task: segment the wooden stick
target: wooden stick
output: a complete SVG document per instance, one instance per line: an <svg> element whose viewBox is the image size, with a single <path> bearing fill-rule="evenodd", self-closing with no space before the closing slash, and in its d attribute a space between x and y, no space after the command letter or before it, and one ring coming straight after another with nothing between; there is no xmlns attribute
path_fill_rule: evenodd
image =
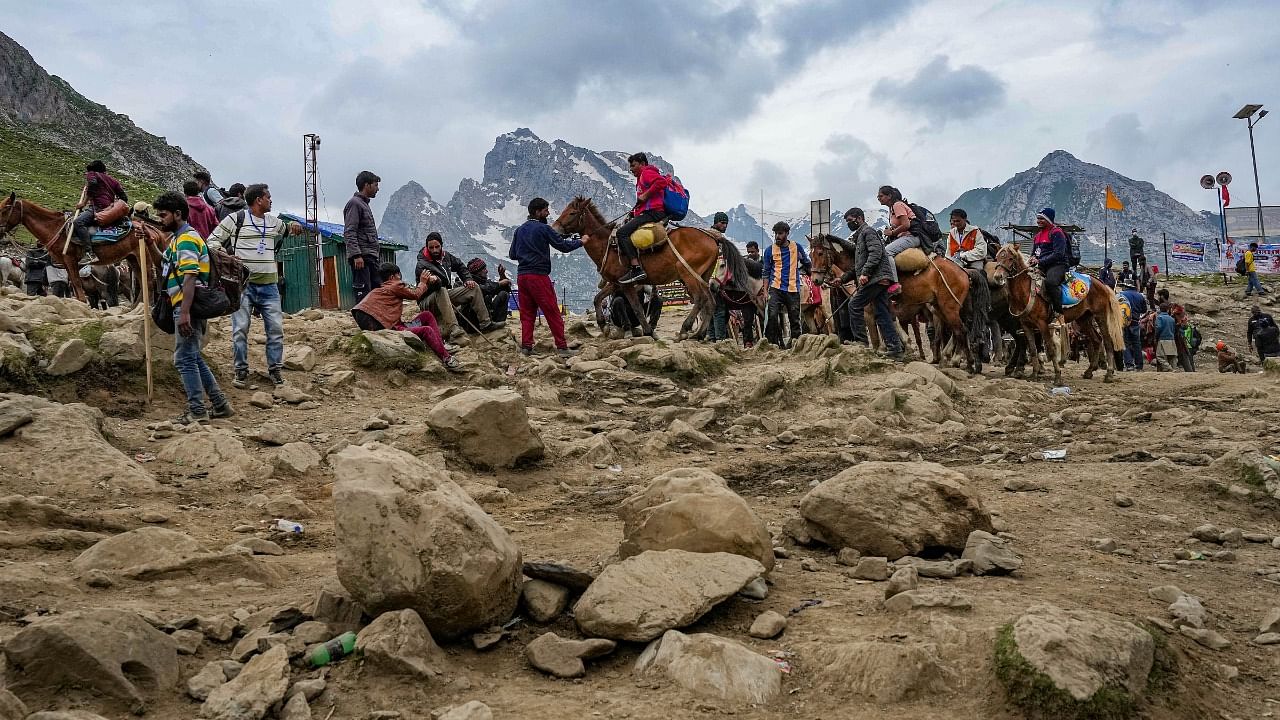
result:
<svg viewBox="0 0 1280 720"><path fill-rule="evenodd" d="M141 277L140 282L142 301L143 331L144 339L144 352L146 367L146 377L147 391L146 400L149 405L153 398L152 351L150 339L150 328L151 324L148 285L150 273L147 257L147 247L149 240L144 230L140 226L137 230L141 237L138 245Z"/></svg>
<svg viewBox="0 0 1280 720"><path fill-rule="evenodd" d="M68 251L74 227L74 222L79 213L83 210L82 205L87 201L87 184L83 189L76 209L71 218L67 223L67 230L62 253L65 258Z"/></svg>

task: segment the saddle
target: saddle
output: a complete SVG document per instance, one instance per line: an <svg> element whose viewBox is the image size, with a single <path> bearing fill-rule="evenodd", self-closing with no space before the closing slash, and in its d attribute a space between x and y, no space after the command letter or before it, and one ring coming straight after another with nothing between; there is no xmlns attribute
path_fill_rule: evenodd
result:
<svg viewBox="0 0 1280 720"><path fill-rule="evenodd" d="M631 234L631 243L642 253L653 252L661 248L668 240L665 222L659 223L655 222L642 225Z"/></svg>
<svg viewBox="0 0 1280 720"><path fill-rule="evenodd" d="M894 259L895 263L900 274L915 274L925 269L929 263L929 258L921 249L912 247L902 251Z"/></svg>
<svg viewBox="0 0 1280 720"><path fill-rule="evenodd" d="M1062 303L1064 309L1071 307L1081 302L1087 295L1091 287L1093 280L1090 276L1074 271L1069 271L1060 287ZM1037 292L1043 297L1047 298L1041 278L1037 278Z"/></svg>
<svg viewBox="0 0 1280 720"><path fill-rule="evenodd" d="M129 217L130 207L125 201L117 199L110 206L94 214L95 226L91 235L91 245L115 243L132 231L133 225Z"/></svg>

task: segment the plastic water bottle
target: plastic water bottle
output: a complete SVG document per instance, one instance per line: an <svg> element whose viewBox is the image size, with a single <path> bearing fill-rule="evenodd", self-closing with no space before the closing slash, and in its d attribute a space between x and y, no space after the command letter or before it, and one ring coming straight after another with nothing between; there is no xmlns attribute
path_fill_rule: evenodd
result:
<svg viewBox="0 0 1280 720"><path fill-rule="evenodd" d="M291 534L301 534L305 531L303 527L300 523L285 519L276 519L273 524L272 528L279 531Z"/></svg>
<svg viewBox="0 0 1280 720"><path fill-rule="evenodd" d="M356 632L346 632L312 651L308 658L310 665L314 667L320 667L330 664L347 656L354 650L356 639Z"/></svg>

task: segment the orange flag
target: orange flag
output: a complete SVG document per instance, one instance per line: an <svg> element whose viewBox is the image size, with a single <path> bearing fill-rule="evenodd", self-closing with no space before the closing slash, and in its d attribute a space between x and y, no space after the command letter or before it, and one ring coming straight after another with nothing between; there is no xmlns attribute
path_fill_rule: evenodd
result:
<svg viewBox="0 0 1280 720"><path fill-rule="evenodd" d="M1105 205L1106 209L1111 210L1123 211L1125 207L1118 197L1113 193L1111 186L1107 185L1105 191Z"/></svg>

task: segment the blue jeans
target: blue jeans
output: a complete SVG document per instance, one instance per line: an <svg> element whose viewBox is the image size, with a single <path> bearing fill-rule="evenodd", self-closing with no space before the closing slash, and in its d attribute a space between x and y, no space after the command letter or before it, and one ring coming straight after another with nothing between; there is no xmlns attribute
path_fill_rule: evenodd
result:
<svg viewBox="0 0 1280 720"><path fill-rule="evenodd" d="M276 370L283 367L284 338L282 323L281 299L278 284L259 284L247 283L241 298L240 309L231 316L234 363L236 371L248 371L248 336L251 320L251 312L253 308L258 308L264 323L266 335L266 355L268 370Z"/></svg>
<svg viewBox="0 0 1280 720"><path fill-rule="evenodd" d="M1256 272L1249 272L1247 275L1247 285L1245 291L1245 295L1248 295L1255 291L1261 294L1268 293L1259 281L1258 276Z"/></svg>
<svg viewBox="0 0 1280 720"><path fill-rule="evenodd" d="M1126 367L1133 367L1138 370L1142 370L1144 356L1141 341L1141 327L1137 323L1123 328L1124 345L1124 360Z"/></svg>
<svg viewBox="0 0 1280 720"><path fill-rule="evenodd" d="M854 341L870 345L863 311L870 304L873 308L875 320L887 353L891 355L897 355L904 352L904 347L894 322L888 301L887 286L879 283L870 283L859 288L848 301L845 309L848 314L848 321Z"/></svg>
<svg viewBox="0 0 1280 720"><path fill-rule="evenodd" d="M886 242L886 251L892 259L898 254L909 248L918 248L920 244L919 238L910 232L892 240ZM892 279L895 284L899 280L896 261L889 264L892 270Z"/></svg>
<svg viewBox="0 0 1280 720"><path fill-rule="evenodd" d="M205 415L204 396L207 395L213 407L219 407L227 402L201 352L207 321L192 319L193 333L184 337L180 332L175 331L174 364L180 376L185 391L189 411L196 415ZM173 310L176 327L180 313L176 306Z"/></svg>

